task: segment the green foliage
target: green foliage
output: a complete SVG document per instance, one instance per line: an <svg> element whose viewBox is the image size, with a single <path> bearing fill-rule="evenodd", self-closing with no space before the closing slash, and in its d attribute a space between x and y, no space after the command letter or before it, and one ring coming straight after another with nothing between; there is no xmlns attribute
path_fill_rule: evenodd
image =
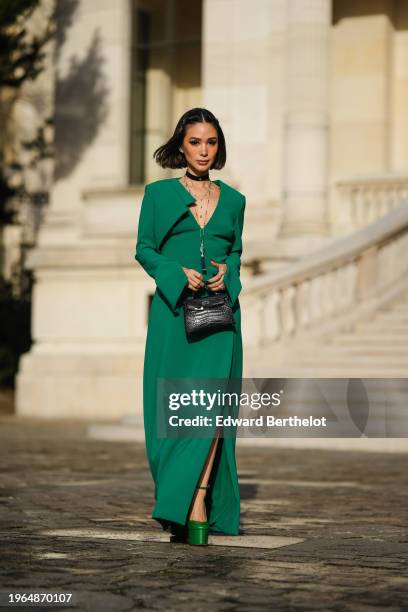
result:
<svg viewBox="0 0 408 612"><path fill-rule="evenodd" d="M0 279L0 387L14 387L15 376L18 370L19 361L21 354L28 351L31 345L31 334L30 330L31 310L31 303L29 299L24 299L13 297L11 284Z"/></svg>
<svg viewBox="0 0 408 612"><path fill-rule="evenodd" d="M41 0L0 0L0 94L1 98L0 113L0 225L16 223L16 211L10 204L13 197L27 196L24 184L14 189L8 182L13 170L19 170L19 160L9 161L6 168L4 152L8 141L9 117L14 103L21 87L25 81L34 80L43 69L45 53L44 46L55 33L55 13L49 17L41 28L35 29L26 27L35 10L41 6ZM22 259L14 273L14 280L10 282L0 278L0 387L13 387L21 354L29 350L31 343L30 321L31 315L31 273L25 270L23 264L24 254L22 251ZM31 143L23 143L29 150L38 148L36 159L45 155L40 132L38 138Z"/></svg>
<svg viewBox="0 0 408 612"><path fill-rule="evenodd" d="M25 80L36 78L43 68L42 63L44 56L43 47L53 34L52 24L42 32L29 36L25 25L28 19L40 3L40 0L1 0L0 5L0 87L6 86L13 88L19 88Z"/></svg>

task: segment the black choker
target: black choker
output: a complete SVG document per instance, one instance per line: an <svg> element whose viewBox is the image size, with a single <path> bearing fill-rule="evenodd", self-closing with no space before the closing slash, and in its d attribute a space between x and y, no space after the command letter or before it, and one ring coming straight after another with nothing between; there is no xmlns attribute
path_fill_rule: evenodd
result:
<svg viewBox="0 0 408 612"><path fill-rule="evenodd" d="M191 179L193 180L200 181L209 180L209 172L207 171L208 172L204 175L198 176L191 173L187 170L186 171L186 176Z"/></svg>

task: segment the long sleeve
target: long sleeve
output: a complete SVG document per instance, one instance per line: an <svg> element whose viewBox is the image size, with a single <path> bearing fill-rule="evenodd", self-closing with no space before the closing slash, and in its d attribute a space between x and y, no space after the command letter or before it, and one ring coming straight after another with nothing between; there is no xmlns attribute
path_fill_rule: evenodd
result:
<svg viewBox="0 0 408 612"><path fill-rule="evenodd" d="M149 185L146 184L140 212L136 247L135 258L149 275L154 278L158 288L174 312L177 313L177 304L183 290L188 283L188 279L180 263L172 260L158 252L155 236L154 223L155 208L154 203L154 199L150 190Z"/></svg>
<svg viewBox="0 0 408 612"><path fill-rule="evenodd" d="M227 265L227 271L224 277L224 281L231 305L233 307L242 288L240 277L240 272L242 248L242 237L246 200L244 195L243 202L236 221L235 228L235 238L231 248L231 250L225 261Z"/></svg>

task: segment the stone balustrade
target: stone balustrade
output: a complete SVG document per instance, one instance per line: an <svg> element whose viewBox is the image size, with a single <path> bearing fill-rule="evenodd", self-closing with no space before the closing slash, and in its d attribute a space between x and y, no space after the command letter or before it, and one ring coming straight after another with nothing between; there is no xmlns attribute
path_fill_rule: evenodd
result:
<svg viewBox="0 0 408 612"><path fill-rule="evenodd" d="M351 323L396 296L407 281L408 263L408 200L379 220L345 238L341 238L281 270L263 274L261 278L254 278L246 282L240 297L243 313L243 334L246 347L260 348L272 343L287 343L292 340L344 328Z"/></svg>
<svg viewBox="0 0 408 612"><path fill-rule="evenodd" d="M357 178L339 181L335 183L335 196L334 201L336 212L335 216L340 225L349 232L365 227L369 224L383 217L392 210L398 207L402 202L408 198L408 176L396 175L375 176Z"/></svg>

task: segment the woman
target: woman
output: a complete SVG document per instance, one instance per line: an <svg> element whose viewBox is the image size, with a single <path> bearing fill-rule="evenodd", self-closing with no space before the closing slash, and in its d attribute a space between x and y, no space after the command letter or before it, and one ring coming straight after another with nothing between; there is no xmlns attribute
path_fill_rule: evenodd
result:
<svg viewBox="0 0 408 612"><path fill-rule="evenodd" d="M242 375L242 345L240 308L238 297L241 289L240 262L245 204L245 195L220 180L211 181L209 169L222 169L226 160L225 138L218 121L210 111L202 108L195 108L186 112L179 120L172 137L154 152L155 161L163 168L186 168L186 173L178 177L156 180L146 185L140 214L135 258L157 283L149 313L143 376L144 421L147 457L155 485L155 505L151 516L174 535L171 541L186 541L191 544L208 544L208 530L235 535L239 534L240 500L235 454L235 436L221 437L218 429L215 437L185 439L157 436L156 400L157 394L157 378L199 378L240 379ZM186 337L183 302L188 295L208 295L216 291L226 291L234 315L235 327L210 334L195 342L189 342ZM206 271L202 272L200 252L201 239L203 240Z"/></svg>

